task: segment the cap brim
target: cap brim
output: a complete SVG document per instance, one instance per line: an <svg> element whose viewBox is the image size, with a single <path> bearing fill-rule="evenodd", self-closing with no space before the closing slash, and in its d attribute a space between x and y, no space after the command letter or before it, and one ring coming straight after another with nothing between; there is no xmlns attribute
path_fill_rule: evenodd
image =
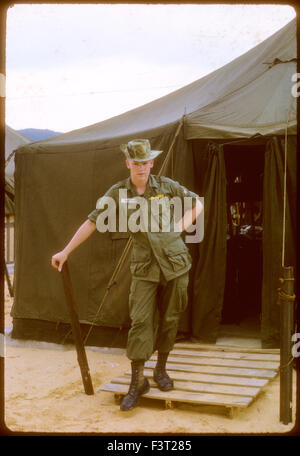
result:
<svg viewBox="0 0 300 456"><path fill-rule="evenodd" d="M164 151L151 150L150 155L149 157L145 158L135 158L132 160L139 162L149 161L155 159L158 155L162 153Z"/></svg>

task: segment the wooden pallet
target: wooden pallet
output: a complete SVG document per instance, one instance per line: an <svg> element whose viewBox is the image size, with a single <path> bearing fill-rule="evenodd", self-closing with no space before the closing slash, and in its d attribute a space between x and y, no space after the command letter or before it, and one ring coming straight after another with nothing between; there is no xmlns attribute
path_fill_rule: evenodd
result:
<svg viewBox="0 0 300 456"><path fill-rule="evenodd" d="M167 408L171 408L178 402L188 403L198 405L209 405L226 407L232 418L237 410L249 406L262 390L278 373L280 361L279 350L267 350L239 347L230 347L217 345L183 344L177 343L170 354L166 366L170 376L174 381L174 390L167 392L163 392L158 389L156 383L152 380L154 368L156 364L157 354L153 355L149 361L145 363L145 375L150 381L150 391L142 397L162 400ZM128 370L124 375L114 379L109 383L102 386L100 390L113 392L118 403L127 392L132 374Z"/></svg>

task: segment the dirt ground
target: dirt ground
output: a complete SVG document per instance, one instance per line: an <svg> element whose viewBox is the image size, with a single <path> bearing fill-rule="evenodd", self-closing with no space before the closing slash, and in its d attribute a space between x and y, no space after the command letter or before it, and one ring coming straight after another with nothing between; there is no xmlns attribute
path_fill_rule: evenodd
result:
<svg viewBox="0 0 300 456"><path fill-rule="evenodd" d="M29 341L17 341L10 338L9 333L12 323L10 312L12 301L6 289L5 294L5 324L6 328L5 355L5 425L13 432L29 432L50 433L57 432L70 433L131 434L135 433L146 434L192 434L203 435L207 434L274 433L285 433L294 428L294 422L286 426L279 422L279 380L278 376L266 387L249 407L238 412L233 418L228 417L227 410L217 407L181 404L172 409L166 409L163 402L142 399L140 406L129 412L121 412L112 393L100 391L101 385L126 372L130 366L124 350L92 347L87 347L86 351L95 393L92 397L84 393L76 352L73 346L65 346ZM293 420L295 420L296 402L296 374L294 370L293 413Z"/></svg>

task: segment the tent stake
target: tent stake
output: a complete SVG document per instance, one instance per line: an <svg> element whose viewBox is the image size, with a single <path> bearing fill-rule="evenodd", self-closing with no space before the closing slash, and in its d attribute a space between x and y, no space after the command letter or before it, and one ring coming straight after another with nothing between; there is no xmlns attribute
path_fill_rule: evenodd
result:
<svg viewBox="0 0 300 456"><path fill-rule="evenodd" d="M72 286L69 270L67 262L65 262L62 269L62 274L64 290L68 309L70 316L72 331L77 353L77 358L80 368L84 387L86 395L93 395L94 393L93 387L91 379L90 374L88 363L84 346L82 339L80 325L77 311L77 307L75 301Z"/></svg>
<svg viewBox="0 0 300 456"><path fill-rule="evenodd" d="M292 339L294 316L294 302L295 298L294 291L294 286L293 267L283 267L282 269L281 288L279 288L280 321L280 421L284 424L288 424L292 422L292 378L293 372Z"/></svg>

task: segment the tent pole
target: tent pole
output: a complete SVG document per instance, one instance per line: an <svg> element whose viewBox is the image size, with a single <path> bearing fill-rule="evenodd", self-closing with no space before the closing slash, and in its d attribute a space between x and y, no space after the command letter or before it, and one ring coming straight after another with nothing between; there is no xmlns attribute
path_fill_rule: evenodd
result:
<svg viewBox="0 0 300 456"><path fill-rule="evenodd" d="M283 229L282 240L282 267L284 267L285 261L285 244L286 222L286 208L287 186L287 171L288 139L288 126L291 108L291 103L290 106L289 110L287 114L287 118L285 130L285 134L284 155L284 172L283 193L283 226L282 231Z"/></svg>
<svg viewBox="0 0 300 456"><path fill-rule="evenodd" d="M294 322L294 302L295 298L294 291L294 280L293 267L283 267L282 270L281 287L278 291L278 300L280 307L280 421L284 424L289 424L292 420L292 382L293 370L292 341L292 337Z"/></svg>
<svg viewBox="0 0 300 456"><path fill-rule="evenodd" d="M286 230L286 211L287 189L287 169L288 147L288 124L292 103L291 99L290 107L287 114L287 118L285 132L284 159L284 172L283 195L283 214L282 237L282 277L280 280L282 286L278 291L278 301L280 305L280 421L284 424L289 424L292 420L292 397L293 375L292 337L294 322L294 302L295 298L294 291L294 277L293 266L285 267L285 252Z"/></svg>

